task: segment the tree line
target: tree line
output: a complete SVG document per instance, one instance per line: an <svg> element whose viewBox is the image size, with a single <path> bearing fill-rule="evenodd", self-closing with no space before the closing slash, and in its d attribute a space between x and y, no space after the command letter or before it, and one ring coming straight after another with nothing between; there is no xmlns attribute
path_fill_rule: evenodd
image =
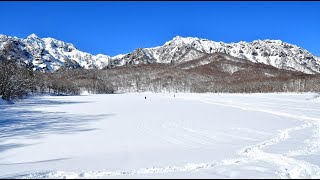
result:
<svg viewBox="0 0 320 180"><path fill-rule="evenodd" d="M87 91L94 94L105 93L114 93L113 89L110 87L108 82L104 80L98 75L98 71L93 70L89 73L85 70L80 69L78 70L72 70L62 69L57 71L53 73L46 73L34 71L25 67L25 66L16 63L16 62L8 60L0 60L0 94L1 98L9 101L17 99L22 98L27 95L32 94L43 94L50 93L48 94L67 95L79 95L83 91Z"/></svg>
<svg viewBox="0 0 320 180"><path fill-rule="evenodd" d="M160 64L138 65L112 68L99 70L95 69L86 70L86 69L61 69L52 73L46 73L34 71L12 61L8 60L0 60L0 96L6 100L12 100L23 97L29 94L38 94L46 93L62 95L79 95L83 90L93 94L103 94L133 92L180 92L203 93L207 92L220 93L226 92L229 93L255 93L278 92L320 92L320 75L309 75L305 74L268 77L245 73L232 75L228 76L224 74L215 73L215 75L209 74L205 71L196 71L179 68L169 64Z"/></svg>

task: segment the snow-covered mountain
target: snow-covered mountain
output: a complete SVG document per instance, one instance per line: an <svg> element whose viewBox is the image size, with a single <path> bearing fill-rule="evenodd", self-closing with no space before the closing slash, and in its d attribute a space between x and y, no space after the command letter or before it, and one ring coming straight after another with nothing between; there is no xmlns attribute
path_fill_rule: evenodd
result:
<svg viewBox="0 0 320 180"><path fill-rule="evenodd" d="M218 53L224 53L237 58L246 59L253 62L258 62L273 66L282 69L298 71L310 74L320 73L320 58L311 54L310 52L297 46L277 40L257 40L250 42L226 43L220 42L216 42L205 39L190 37L183 37L177 36L172 39L161 46L150 48L139 48L132 52L127 54L123 54L112 57L107 55L100 54L94 55L78 50L71 44L51 38L40 38L33 33L25 39L0 35L0 52L8 58L22 59L22 61L37 70L55 71L63 66L69 68L96 68L100 69L109 66L119 66L131 64L166 63L172 63L177 64L199 58L205 54Z"/></svg>
<svg viewBox="0 0 320 180"><path fill-rule="evenodd" d="M227 43L210 41L211 40L189 37L185 37L175 36L172 40L167 42L162 46L152 48L138 49L133 52L128 54L121 59L123 63L137 64L143 62L174 63L179 63L201 57L205 53L225 53L234 57L240 58L273 66L282 69L293 70L311 74L320 72L320 58L313 55L306 50L294 45L277 40L258 40L250 42Z"/></svg>
<svg viewBox="0 0 320 180"><path fill-rule="evenodd" d="M32 34L25 39L21 39L16 37L11 37L4 35L0 35L0 51L8 58L23 59L23 63L25 63L33 67L34 70L54 71L64 66L68 68L73 68L82 67L87 69L92 68L102 68L108 65L109 61L112 57L105 55L101 54L93 55L79 50L72 44L51 38L39 38L36 34Z"/></svg>

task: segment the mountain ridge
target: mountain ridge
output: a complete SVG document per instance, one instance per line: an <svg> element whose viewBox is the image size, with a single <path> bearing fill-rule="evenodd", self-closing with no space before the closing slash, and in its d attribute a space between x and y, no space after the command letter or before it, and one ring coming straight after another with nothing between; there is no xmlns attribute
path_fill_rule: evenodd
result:
<svg viewBox="0 0 320 180"><path fill-rule="evenodd" d="M195 59L205 54L222 53L238 58L245 59L257 63L261 63L273 66L277 68L302 72L308 74L315 74L320 73L320 58L312 54L306 50L298 46L278 40L264 39L266 40L255 40L251 42L241 41L237 43L231 43L217 42L202 38L192 37L187 37L175 36L172 40L166 41L163 45L149 48L138 48L131 52L114 56L110 56L102 54L98 54L94 55L89 53L78 50L72 43L68 43L50 37L46 38L41 38L33 33L25 39L0 34L0 52L5 58L12 59L22 59L21 63L25 63L34 70L47 71L52 72L64 67L72 69L72 68L99 69L118 66L139 64L166 63L177 64Z"/></svg>

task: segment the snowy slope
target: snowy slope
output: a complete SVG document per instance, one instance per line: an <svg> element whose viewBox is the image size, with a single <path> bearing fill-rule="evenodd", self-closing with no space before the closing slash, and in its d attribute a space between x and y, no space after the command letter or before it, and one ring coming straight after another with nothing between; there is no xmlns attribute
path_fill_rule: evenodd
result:
<svg viewBox="0 0 320 180"><path fill-rule="evenodd" d="M122 54L112 57L102 54L94 55L81 51L76 48L72 44L51 38L40 38L33 33L25 39L0 35L0 54L7 50L6 56L11 56L16 59L23 59L25 63L39 70L54 71L64 66L68 68L96 68L100 69L109 66L121 66L130 64L171 63L177 64L199 58L207 53L225 53L234 57L245 59L249 60L253 62L258 62L273 66L277 68L291 70L299 71L310 74L320 73L320 58L313 55L305 49L279 40L258 40L250 42L227 43L210 41L212 40L190 37L183 37L177 36L160 46L149 48L139 48L130 53Z"/></svg>
<svg viewBox="0 0 320 180"><path fill-rule="evenodd" d="M208 94L172 94L137 94L96 95L78 96L33 97L9 106L0 105L0 178L121 178L279 178L320 178L320 144L319 137L320 119L319 102L314 94Z"/></svg>

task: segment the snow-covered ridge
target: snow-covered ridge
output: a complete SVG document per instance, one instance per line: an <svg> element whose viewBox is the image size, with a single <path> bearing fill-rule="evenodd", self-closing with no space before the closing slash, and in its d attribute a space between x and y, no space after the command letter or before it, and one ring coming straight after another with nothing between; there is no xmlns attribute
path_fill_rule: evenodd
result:
<svg viewBox="0 0 320 180"><path fill-rule="evenodd" d="M70 68L77 68L81 67L86 69L95 68L101 69L107 66L120 66L128 64L153 63L179 63L184 62L198 58L205 53L225 53L234 57L245 59L255 62L259 62L279 68L304 72L309 74L320 73L320 58L313 55L303 48L278 40L257 40L250 42L241 41L237 43L229 43L219 42L193 37L186 37L176 36L171 40L164 43L164 45L150 48L139 48L130 53L117 55L113 57L101 54L94 55L78 50L73 44L64 42L53 38L39 38L36 34L31 34L25 39L3 35L0 35L0 53L6 48L12 49L17 48L11 55L25 58L26 64L30 64L35 69L51 71L55 71L63 66ZM11 41L12 45L8 47ZM195 50L201 53L194 52Z"/></svg>
<svg viewBox="0 0 320 180"><path fill-rule="evenodd" d="M195 49L204 53L225 53L235 57L249 60L253 62L258 62L273 66L281 69L285 69L299 71L310 74L316 73L320 73L320 58L311 54L310 52L297 46L278 40L272 40L268 39L264 40L257 40L250 42L241 41L237 43L228 43L211 41L207 39L196 38L192 37L185 37L177 36L167 42L162 46L153 48L148 48L142 49L143 52L160 63L169 63L172 61L178 61L184 53L191 49Z"/></svg>
<svg viewBox="0 0 320 180"><path fill-rule="evenodd" d="M73 68L80 67L88 69L93 68L98 68L100 69L108 65L111 57L106 55L100 54L94 55L78 50L73 44L64 42L53 38L39 38L36 34L31 34L25 39L3 35L0 35L0 51L2 51L7 47L10 52L16 47L16 52L20 52L23 57L26 64L31 64L35 70L39 70L54 71L60 68L65 65L69 68ZM19 53L12 53L15 58L19 57Z"/></svg>

